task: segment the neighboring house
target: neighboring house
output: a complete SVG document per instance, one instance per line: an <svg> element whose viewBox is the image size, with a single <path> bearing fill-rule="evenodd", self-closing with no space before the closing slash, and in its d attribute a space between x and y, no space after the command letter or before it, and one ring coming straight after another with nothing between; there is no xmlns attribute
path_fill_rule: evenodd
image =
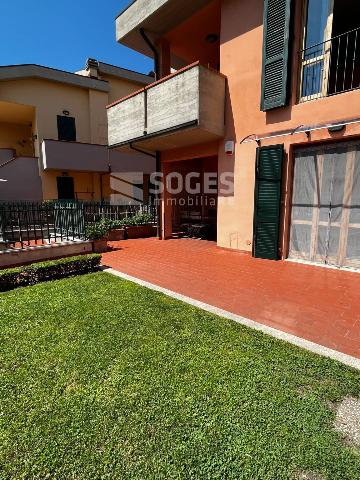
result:
<svg viewBox="0 0 360 480"><path fill-rule="evenodd" d="M156 166L154 160L150 157L131 152L126 153L110 152L107 147L107 128L106 105L120 96L126 95L152 82L152 77L89 59L84 71L70 73L36 65L0 66L0 178L8 181L0 183L0 200L76 199L89 201L110 200L118 202L133 203L147 199L149 176Z"/></svg>
<svg viewBox="0 0 360 480"><path fill-rule="evenodd" d="M165 239L190 218L208 222L216 215L218 245L251 253L257 257L272 259L299 259L316 263L360 267L360 90L360 21L358 0L213 0L135 0L116 18L117 41L147 55L155 56L149 42L155 47L159 81L108 107L109 145L118 149L130 143L158 152L164 174L192 171L234 175L234 191L225 191L220 177L216 213L207 206L186 211L168 200L168 193L162 196L162 234ZM171 74L171 67L180 70Z"/></svg>

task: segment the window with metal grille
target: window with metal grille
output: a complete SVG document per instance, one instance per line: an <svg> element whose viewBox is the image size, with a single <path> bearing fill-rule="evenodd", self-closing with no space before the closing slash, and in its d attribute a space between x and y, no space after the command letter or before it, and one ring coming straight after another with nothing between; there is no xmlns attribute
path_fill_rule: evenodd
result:
<svg viewBox="0 0 360 480"><path fill-rule="evenodd" d="M301 54L302 70L301 68L300 97L301 101L305 101L335 94L355 89L360 87L360 33L359 4L358 0L306 0L303 47Z"/></svg>

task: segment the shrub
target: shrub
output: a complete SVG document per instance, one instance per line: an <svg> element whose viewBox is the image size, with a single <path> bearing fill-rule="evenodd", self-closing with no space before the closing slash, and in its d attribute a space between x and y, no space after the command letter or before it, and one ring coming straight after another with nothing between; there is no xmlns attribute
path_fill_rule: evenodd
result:
<svg viewBox="0 0 360 480"><path fill-rule="evenodd" d="M111 220L107 218L103 218L98 222L87 225L85 229L85 238L89 240L98 240L106 237L109 231L111 230L124 228L132 226L147 225L153 223L153 216L149 213L145 213L139 212L129 216L128 216L118 220Z"/></svg>
<svg viewBox="0 0 360 480"><path fill-rule="evenodd" d="M15 268L0 270L0 291L5 291L9 290L25 285L24 278L22 275L23 267Z"/></svg>
<svg viewBox="0 0 360 480"><path fill-rule="evenodd" d="M106 219L102 219L102 220L93 224L87 225L85 229L85 238L89 240L99 240L106 237L110 229L110 227L109 223Z"/></svg>
<svg viewBox="0 0 360 480"><path fill-rule="evenodd" d="M145 213L139 212L132 215L124 218L120 220L101 220L109 226L109 230L132 226L145 225L153 223L153 216L149 213Z"/></svg>
<svg viewBox="0 0 360 480"><path fill-rule="evenodd" d="M57 202L58 204L58 200L43 200L40 205L43 207L53 207Z"/></svg>
<svg viewBox="0 0 360 480"><path fill-rule="evenodd" d="M108 226L108 230L111 230L123 228L124 226L123 220L116 220L102 219L102 223L103 222Z"/></svg>
<svg viewBox="0 0 360 480"><path fill-rule="evenodd" d="M85 255L70 257L49 261L31 264L31 265L8 269L4 270L0 270L0 292L8 291L21 286L33 285L40 282L68 277L74 275L79 275L96 271L99 267L102 255L96 254Z"/></svg>
<svg viewBox="0 0 360 480"><path fill-rule="evenodd" d="M141 213L139 212L132 217L133 225L137 226L138 225L144 225L149 224L153 222L152 215L149 213Z"/></svg>

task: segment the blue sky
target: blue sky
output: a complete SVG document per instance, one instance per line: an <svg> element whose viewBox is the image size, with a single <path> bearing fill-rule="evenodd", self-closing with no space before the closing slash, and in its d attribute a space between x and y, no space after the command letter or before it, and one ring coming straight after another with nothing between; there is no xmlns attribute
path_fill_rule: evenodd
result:
<svg viewBox="0 0 360 480"><path fill-rule="evenodd" d="M0 31L0 64L4 65L28 63L34 63L64 70L72 71L83 69L87 57L95 58L104 62L147 73L154 68L151 60L116 43L115 38L115 17L131 0L1 0L0 13L2 24Z"/></svg>

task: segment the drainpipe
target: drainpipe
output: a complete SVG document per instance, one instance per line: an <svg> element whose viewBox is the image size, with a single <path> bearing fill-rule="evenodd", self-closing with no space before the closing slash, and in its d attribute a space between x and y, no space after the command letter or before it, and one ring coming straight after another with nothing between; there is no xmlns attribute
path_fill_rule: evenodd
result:
<svg viewBox="0 0 360 480"><path fill-rule="evenodd" d="M160 78L160 71L159 64L160 66L159 59L159 54L155 46L151 41L145 32L145 28L140 28L140 34L146 43L153 53L154 57L155 80L159 80Z"/></svg>
<svg viewBox="0 0 360 480"><path fill-rule="evenodd" d="M159 54L155 46L151 41L147 35L144 28L140 28L140 34L145 42L153 53L154 59L155 81L160 79L160 69ZM161 213L160 200L160 196L157 192L156 196L157 212L157 238L160 239L161 237ZM130 144L130 147L134 150L144 154L146 154L156 159L156 172L161 172L161 163L160 152L158 151L155 152L155 155L137 149Z"/></svg>

